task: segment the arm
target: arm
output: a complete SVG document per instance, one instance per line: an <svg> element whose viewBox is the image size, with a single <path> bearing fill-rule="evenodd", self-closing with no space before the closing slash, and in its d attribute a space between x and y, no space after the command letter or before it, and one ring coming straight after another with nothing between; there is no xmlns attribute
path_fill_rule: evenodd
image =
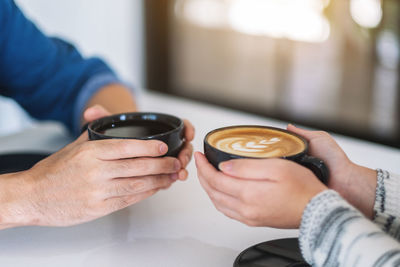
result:
<svg viewBox="0 0 400 267"><path fill-rule="evenodd" d="M381 266L397 266L400 262L400 245L395 240L388 236L376 225L366 218L357 210L350 205L333 190L327 190L314 197L307 206L303 214L299 239L300 245L303 255L307 262L314 266L352 266L356 267Z"/></svg>
<svg viewBox="0 0 400 267"><path fill-rule="evenodd" d="M383 230L396 239L400 239L400 211L399 207L400 199L400 176L381 170L373 170L356 164L350 161L344 152L329 134L321 131L308 131L289 125L288 130L292 131L308 139L310 146L310 153L314 156L323 159L328 166L330 173L329 188L336 191L352 205L361 211L367 218L372 219Z"/></svg>
<svg viewBox="0 0 400 267"><path fill-rule="evenodd" d="M89 101L97 98L96 93L102 95L101 91L110 91L109 87L113 87L114 98L120 98L127 96L127 89L123 89L119 80L110 68L99 58L84 59L72 45L60 39L47 37L30 21L25 17L12 0L5 0L0 2L0 54L0 93L14 99L34 117L38 119L57 120L61 121L72 131L76 133L79 131L82 113ZM128 96L130 103L122 102L129 105L123 110L134 110L132 96Z"/></svg>
<svg viewBox="0 0 400 267"><path fill-rule="evenodd" d="M335 191L329 190L307 169L295 163L282 159L252 160L244 159L228 161L220 164L221 173L212 167L201 153L195 153L199 179L217 209L229 217L251 226L264 226L282 228L296 228L300 226L300 245L303 255L307 262L316 267L351 266L359 267L396 266L400 265L400 245L377 226L349 204Z"/></svg>

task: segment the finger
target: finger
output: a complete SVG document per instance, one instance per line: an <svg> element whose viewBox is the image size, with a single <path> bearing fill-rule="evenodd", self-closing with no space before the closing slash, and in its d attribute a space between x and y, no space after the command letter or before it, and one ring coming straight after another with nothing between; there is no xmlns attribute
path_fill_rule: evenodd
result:
<svg viewBox="0 0 400 267"><path fill-rule="evenodd" d="M273 182L275 177L279 177L282 176L282 171L286 171L293 167L294 163L290 161L281 159L235 159L237 160L232 160L221 163L219 167L223 173L236 177L247 179L252 179L269 181Z"/></svg>
<svg viewBox="0 0 400 267"><path fill-rule="evenodd" d="M186 168L186 167L189 163L191 160L193 152L193 147L191 143L187 142L186 142L183 148L180 152L178 156L178 158L180 161L182 165L182 168Z"/></svg>
<svg viewBox="0 0 400 267"><path fill-rule="evenodd" d="M184 122L185 131L184 136L185 134L185 139L190 142L191 141L194 139L195 131L195 130L194 126L190 123L191 122L185 119Z"/></svg>
<svg viewBox="0 0 400 267"><path fill-rule="evenodd" d="M226 216L232 219L239 221L243 223L245 223L245 221L244 217L237 212L237 211L229 209L229 208L221 206L215 206L217 210L224 214Z"/></svg>
<svg viewBox="0 0 400 267"><path fill-rule="evenodd" d="M181 165L178 159L171 157L164 157L162 158L139 158L108 161L102 164L101 168L103 173L105 174L107 178L139 177L142 176L177 173L181 169Z"/></svg>
<svg viewBox="0 0 400 267"><path fill-rule="evenodd" d="M183 181L187 180L188 176L188 171L185 169L181 169L178 174L178 179L182 181Z"/></svg>
<svg viewBox="0 0 400 267"><path fill-rule="evenodd" d="M119 197L114 198L110 198L104 201L104 209L108 211L108 213L112 213L113 212L127 207L131 205L141 201L155 194L158 190L156 189L154 190L153 190L138 194L134 195Z"/></svg>
<svg viewBox="0 0 400 267"><path fill-rule="evenodd" d="M196 164L199 178L201 177L210 187L223 193L228 194L235 197L239 195L241 190L244 185L244 181L242 181L233 177L227 176L222 173L218 171L210 164L202 153L196 151L195 156Z"/></svg>
<svg viewBox="0 0 400 267"><path fill-rule="evenodd" d="M83 115L84 120L89 122L100 118L103 117L111 115L111 113L105 109L105 108L100 105L97 105L90 107L87 109L85 111Z"/></svg>
<svg viewBox="0 0 400 267"><path fill-rule="evenodd" d="M165 188L169 186L176 181L170 177L172 175L156 175L152 176L139 177L125 178L120 178L111 180L107 185L106 193L105 198L119 197L140 194L152 190Z"/></svg>
<svg viewBox="0 0 400 267"><path fill-rule="evenodd" d="M303 137L308 141L315 138L323 136L321 131L311 131L299 128L291 124L290 123L287 127L287 131L288 130L299 135Z"/></svg>
<svg viewBox="0 0 400 267"><path fill-rule="evenodd" d="M222 207L232 210L232 211L236 209L241 206L241 204L236 196L232 196L219 191L215 189L211 186L210 185L206 179L200 175L199 176L199 181L202 186L210 198L216 208L218 209Z"/></svg>
<svg viewBox="0 0 400 267"><path fill-rule="evenodd" d="M101 140L91 141L90 143L94 151L94 155L99 159L104 160L110 160L127 158L144 157L158 157L164 155L168 150L168 146L164 143L160 141L156 140L146 140L124 139L109 139L105 140Z"/></svg>

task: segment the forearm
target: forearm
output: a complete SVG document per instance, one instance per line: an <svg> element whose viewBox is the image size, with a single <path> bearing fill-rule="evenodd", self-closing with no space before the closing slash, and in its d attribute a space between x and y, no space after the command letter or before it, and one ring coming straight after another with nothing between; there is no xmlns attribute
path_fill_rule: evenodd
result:
<svg viewBox="0 0 400 267"><path fill-rule="evenodd" d="M0 230L8 228L23 226L28 225L33 225L35 222L34 215L34 208L31 204L32 188L29 176L26 172L15 173L0 175Z"/></svg>
<svg viewBox="0 0 400 267"><path fill-rule="evenodd" d="M377 181L377 173L375 170L351 163L351 167L349 167L349 178L347 183L343 184L343 190L337 190L349 203L355 207L363 213L367 218L372 219L374 214L374 210L375 196Z"/></svg>
<svg viewBox="0 0 400 267"><path fill-rule="evenodd" d="M382 231L374 224L339 196L336 192L330 190L322 193L313 198L306 208L303 215L300 231L300 244L303 255L308 262L314 266L361 266L396 266L392 264L400 260L400 246L397 242Z"/></svg>

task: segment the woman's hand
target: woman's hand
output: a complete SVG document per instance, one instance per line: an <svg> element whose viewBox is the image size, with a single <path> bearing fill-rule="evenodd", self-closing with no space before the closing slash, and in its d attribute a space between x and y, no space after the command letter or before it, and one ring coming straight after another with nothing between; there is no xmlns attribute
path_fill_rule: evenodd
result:
<svg viewBox="0 0 400 267"><path fill-rule="evenodd" d="M250 226L265 226L281 228L298 228L300 224L303 211L308 203L313 197L327 188L314 175L311 171L291 161L279 159L243 159L227 161L219 165L222 172L216 170L207 160L203 154L197 152L195 156L199 180L205 190L217 209L229 217L242 222Z"/></svg>
<svg viewBox="0 0 400 267"><path fill-rule="evenodd" d="M330 177L328 183L328 187L340 193L343 197L367 216L367 217L372 218L373 214L373 207L375 199L376 181L376 171L365 167L360 166L351 162L342 149L328 133L321 131L310 131L298 128L292 125L288 125L287 129L307 139L309 143L309 155L322 159L328 167L330 173Z"/></svg>

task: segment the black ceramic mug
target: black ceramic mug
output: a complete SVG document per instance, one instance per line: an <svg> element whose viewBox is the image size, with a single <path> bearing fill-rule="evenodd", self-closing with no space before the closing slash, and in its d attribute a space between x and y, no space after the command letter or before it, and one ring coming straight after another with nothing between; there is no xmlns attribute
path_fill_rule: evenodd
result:
<svg viewBox="0 0 400 267"><path fill-rule="evenodd" d="M296 134L283 129L273 127L253 125L242 125L238 126L233 126L216 129L208 133L204 139L204 149L205 155L209 162L217 169L221 162L233 159L252 158L250 159L281 158L291 160L311 170L323 183L327 183L329 176L329 172L327 167L322 160L307 155L308 149L308 142L302 137Z"/></svg>
<svg viewBox="0 0 400 267"><path fill-rule="evenodd" d="M184 143L184 124L182 120L172 115L158 113L140 112L135 112L131 113L124 113L101 118L88 124L88 132L90 140L115 139L128 139L151 140L158 140L162 141L168 145L168 153L164 156L170 156L177 157Z"/></svg>

